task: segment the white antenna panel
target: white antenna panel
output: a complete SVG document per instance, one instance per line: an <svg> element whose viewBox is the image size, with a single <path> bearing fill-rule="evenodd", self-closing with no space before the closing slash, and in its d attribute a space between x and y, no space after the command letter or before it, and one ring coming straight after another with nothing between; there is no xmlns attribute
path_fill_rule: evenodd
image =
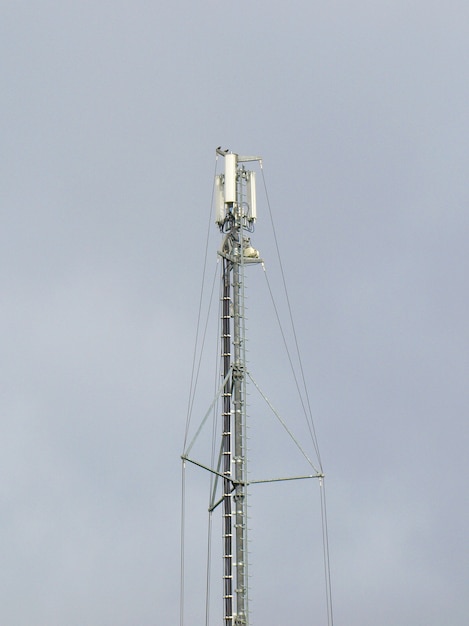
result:
<svg viewBox="0 0 469 626"><path fill-rule="evenodd" d="M236 203L236 181L237 159L237 154L225 154L225 179L224 183L225 191L225 199L224 197L226 203Z"/></svg>
<svg viewBox="0 0 469 626"><path fill-rule="evenodd" d="M224 178L222 174L215 176L215 188L214 192L215 208L215 216L217 224L223 224L225 216L224 190Z"/></svg>
<svg viewBox="0 0 469 626"><path fill-rule="evenodd" d="M247 180L247 200L249 207L249 221L255 221L257 217L256 192L256 175L254 171L250 171Z"/></svg>

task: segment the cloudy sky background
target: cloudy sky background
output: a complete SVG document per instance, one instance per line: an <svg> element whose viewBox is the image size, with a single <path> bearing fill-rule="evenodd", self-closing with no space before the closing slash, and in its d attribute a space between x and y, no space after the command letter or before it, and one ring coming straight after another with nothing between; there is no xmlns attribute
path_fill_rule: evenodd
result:
<svg viewBox="0 0 469 626"><path fill-rule="evenodd" d="M0 572L0 621L11 626L143 626L178 623L180 462L216 145L242 154L262 154L327 477L335 626L417 624L466 626L468 609L467 484L469 334L468 330L469 146L469 8L466 2L341 2L227 2L3 1L0 8L1 92L1 305ZM304 623L309 610L302 595L291 604L292 619ZM301 569L302 522L288 536ZM279 606L265 609L269 624L285 623ZM279 580L273 566L259 587ZM266 259L274 248L267 243L260 249ZM263 624L261 608L254 623Z"/></svg>

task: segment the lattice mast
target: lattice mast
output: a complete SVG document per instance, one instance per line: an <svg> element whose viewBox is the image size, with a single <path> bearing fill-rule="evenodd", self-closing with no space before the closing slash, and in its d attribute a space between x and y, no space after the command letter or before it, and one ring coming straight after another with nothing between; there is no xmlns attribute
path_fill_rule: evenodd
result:
<svg viewBox="0 0 469 626"><path fill-rule="evenodd" d="M223 259L222 286L222 312L221 335L223 378L225 382L223 391L222 414L223 430L222 434L223 512L223 556L224 626L245 626L249 625L248 604L247 557L247 521L246 486L247 482L246 435L246 406L245 395L246 379L244 305L244 271L247 264L261 262L257 251L252 248L248 234L252 232L256 218L255 172L246 170L244 163L250 161L260 161L260 157L242 157L233 153L217 149L217 153L225 158L225 172L216 176L216 221L224 237L219 253Z"/></svg>

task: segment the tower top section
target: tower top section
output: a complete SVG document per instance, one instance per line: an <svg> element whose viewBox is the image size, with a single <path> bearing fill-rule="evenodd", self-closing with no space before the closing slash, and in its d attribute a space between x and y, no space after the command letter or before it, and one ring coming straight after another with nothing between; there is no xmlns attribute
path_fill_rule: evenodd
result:
<svg viewBox="0 0 469 626"><path fill-rule="evenodd" d="M223 156L225 160L224 174L218 174L215 178L215 220L222 231L226 229L227 224L232 223L235 213L243 225L251 231L257 218L256 189L256 172L245 169L244 162L258 162L262 164L262 158L258 156L242 156L227 150L223 150L219 146L216 150L217 155Z"/></svg>

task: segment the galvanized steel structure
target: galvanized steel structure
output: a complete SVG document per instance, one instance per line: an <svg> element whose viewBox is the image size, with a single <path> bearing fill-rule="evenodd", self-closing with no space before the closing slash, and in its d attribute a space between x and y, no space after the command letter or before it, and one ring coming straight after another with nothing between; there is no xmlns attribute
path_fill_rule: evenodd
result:
<svg viewBox="0 0 469 626"><path fill-rule="evenodd" d="M222 511L223 554L223 626L249 626L247 514L247 488L249 484L312 478L319 478L322 486L322 470L310 475L248 481L246 446L246 387L248 377L277 417L279 417L251 376L246 367L245 316L245 270L249 265L262 263L258 252L251 245L250 237L257 217L256 200L256 174L245 166L250 162L261 162L261 158L256 156L242 156L217 148L217 155L224 158L224 173L215 176L215 220L223 236L222 244L218 252L222 262L221 284L221 385L196 434L182 455L183 463L187 461L209 471L214 477L209 509L210 513L221 505ZM218 461L216 468L197 461L190 456L192 447L208 415L220 399L222 430ZM300 446L295 443L313 469L313 465ZM180 622L183 626L183 598ZM182 575L182 597L184 584ZM332 625L332 612L329 621Z"/></svg>
<svg viewBox="0 0 469 626"><path fill-rule="evenodd" d="M251 231L256 218L255 197L255 173L245 169L244 162L258 160L258 157L240 157L236 154L220 152L225 158L225 174L216 178L217 198L217 223L225 235L220 253L223 258L222 334L221 339L223 367L223 422L222 445L223 470L224 618L226 626L242 626L248 624L247 609L248 604L247 563L247 533L245 429L246 425L246 380L244 306L244 271L247 264L260 262L257 251L252 248L246 233Z"/></svg>

